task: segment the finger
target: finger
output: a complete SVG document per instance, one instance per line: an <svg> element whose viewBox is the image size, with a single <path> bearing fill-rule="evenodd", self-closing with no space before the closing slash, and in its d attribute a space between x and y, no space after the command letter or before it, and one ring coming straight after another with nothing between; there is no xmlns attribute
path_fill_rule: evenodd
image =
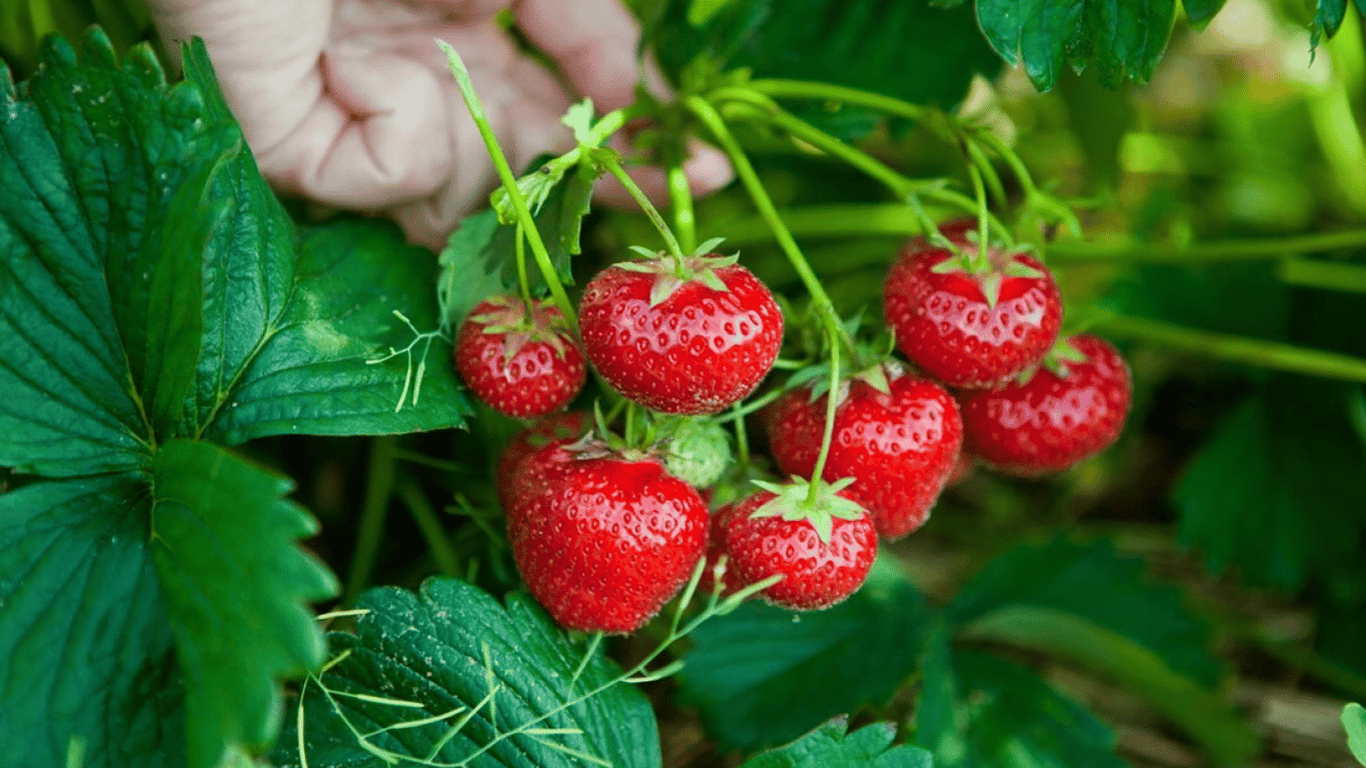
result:
<svg viewBox="0 0 1366 768"><path fill-rule="evenodd" d="M701 197L717 191L726 186L734 177L733 171L725 155L715 148L691 138L687 143L688 158L684 161L682 168L687 178L690 192L695 197ZM667 204L668 198L666 170L656 166L633 166L627 168L628 174L652 202L658 205ZM607 205L622 208L634 208L637 204L617 179L609 176L601 181L595 191L595 199Z"/></svg>
<svg viewBox="0 0 1366 768"><path fill-rule="evenodd" d="M619 0L518 0L513 7L520 28L535 45L555 61L570 81L575 91L592 99L600 113L630 105L635 99L634 90L641 73L636 54L641 32L638 23Z"/></svg>
<svg viewBox="0 0 1366 768"><path fill-rule="evenodd" d="M316 65L327 39L333 5L331 0L149 0L148 4L161 37L174 60L179 63L179 43L198 35L204 39L225 97L240 122L247 141L253 148L273 146L288 137L322 92L322 77Z"/></svg>

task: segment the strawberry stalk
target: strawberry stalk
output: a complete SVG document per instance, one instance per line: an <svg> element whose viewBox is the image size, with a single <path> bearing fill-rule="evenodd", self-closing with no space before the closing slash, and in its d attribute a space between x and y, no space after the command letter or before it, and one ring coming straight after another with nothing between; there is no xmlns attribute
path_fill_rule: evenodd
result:
<svg viewBox="0 0 1366 768"><path fill-rule="evenodd" d="M696 95L685 97L684 104L713 134L729 158L740 180L810 295L825 328L833 340L837 338L852 349L853 341L843 327L830 299L819 279L810 266L787 228L744 151L712 104Z"/></svg>
<svg viewBox="0 0 1366 768"><path fill-rule="evenodd" d="M517 268L519 287L522 299L526 309L527 317L530 318L534 315L535 307L531 293L526 264L525 231L519 223L516 230L515 245L515 260Z"/></svg>
<svg viewBox="0 0 1366 768"><path fill-rule="evenodd" d="M989 255L990 245L990 231L988 203L981 174L975 165L969 164L968 169L978 204L977 217L978 221L979 245L975 252L968 255L968 268L970 273L982 274L991 270Z"/></svg>
<svg viewBox="0 0 1366 768"><path fill-rule="evenodd" d="M1114 316L1095 323L1097 327L1114 336L1150 342L1200 355L1242 364L1366 384L1366 359L1287 344L1199 330L1147 318Z"/></svg>
<svg viewBox="0 0 1366 768"><path fill-rule="evenodd" d="M829 387L822 444L811 476L809 490L805 501L808 506L815 505L818 499L824 469L828 458L834 431L834 425L839 400L840 372L839 345L831 334L830 341L830 364Z"/></svg>
<svg viewBox="0 0 1366 768"><path fill-rule="evenodd" d="M613 152L603 151L594 157L601 166L617 179L636 202L660 234L664 241L669 254L675 257L679 279L686 279L684 272L684 262L685 254L662 216L649 199L624 169Z"/></svg>
<svg viewBox="0 0 1366 768"><path fill-rule="evenodd" d="M976 212L977 206L973 199L943 187L939 180L921 180L904 176L867 153L848 144L783 110L769 99L749 88L728 87L715 90L708 96L714 101L726 101L739 102L751 108L753 114L799 139L834 157L842 160L884 184L898 198L906 199L912 206L918 206L921 199L943 203L967 212Z"/></svg>
<svg viewBox="0 0 1366 768"><path fill-rule="evenodd" d="M732 408L732 416L734 423L734 431L736 436L737 458L738 469L742 472L749 467L750 460L749 448L746 429L743 416L743 407L741 403L736 403Z"/></svg>
<svg viewBox="0 0 1366 768"><path fill-rule="evenodd" d="M577 316L560 280L512 170L499 144L461 58L454 48L442 40L436 40L437 44L445 54L466 106L482 137L506 194L513 207L519 224L524 230L542 275L550 290L556 304L571 327L577 327Z"/></svg>
<svg viewBox="0 0 1366 768"><path fill-rule="evenodd" d="M674 228L683 251L690 253L696 248L696 222L692 195L686 174L680 164L671 164L666 171L666 180L672 214Z"/></svg>

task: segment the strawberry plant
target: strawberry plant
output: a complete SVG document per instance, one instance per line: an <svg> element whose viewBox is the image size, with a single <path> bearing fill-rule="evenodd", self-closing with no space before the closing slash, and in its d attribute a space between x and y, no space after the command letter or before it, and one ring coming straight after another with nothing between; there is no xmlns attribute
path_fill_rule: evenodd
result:
<svg viewBox="0 0 1366 768"><path fill-rule="evenodd" d="M407 243L396 225L279 196L259 171L201 41L150 41L147 11L131 3L28 0L0 17L0 535L0 766L861 766L1154 766L1155 743L1183 765L1298 765L1248 697L1274 683L1330 700L1349 736L1333 754L1361 756L1366 679L1358 649L1366 637L1366 334L1366 227L1366 50L1359 4L1322 0L1307 8L1233 0L1056 3L635 0L644 45L671 85L609 112L582 101L563 115L570 150L512 168L456 48L435 40L501 182L437 252ZM725 154L736 180L715 195L693 199L685 160L699 141ZM625 211L596 205L592 190L608 176L636 205ZM643 164L663 171L667 192L653 200L631 174Z"/></svg>

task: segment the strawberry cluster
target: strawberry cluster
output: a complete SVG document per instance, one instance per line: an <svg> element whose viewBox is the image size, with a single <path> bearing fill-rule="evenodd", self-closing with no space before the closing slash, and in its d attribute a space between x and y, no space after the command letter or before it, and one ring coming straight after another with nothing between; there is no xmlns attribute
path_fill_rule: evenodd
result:
<svg viewBox="0 0 1366 768"><path fill-rule="evenodd" d="M792 610L815 610L835 604L860 588L881 540L901 539L922 526L943 488L981 462L1005 473L1033 476L1066 469L1116 440L1131 398L1128 368L1113 347L1090 335L1058 340L1063 311L1058 289L1044 264L1025 254L977 246L970 224L953 223L942 230L955 248L939 248L920 238L908 244L889 271L884 288L884 318L908 364L884 354L856 357L853 372L836 380L809 376L783 393L760 415L776 467L790 482L754 482L760 489L708 504L729 455L725 434L707 415L719 413L752 394L773 366L783 339L783 315L768 288L731 256L662 256L613 265L589 282L582 298L577 338L554 307L504 297L479 306L461 329L457 357L470 389L495 408L520 419L547 416L513 439L495 468L514 559L529 590L561 625L577 630L628 633L640 628L674 596L705 556L703 589L730 592L770 579L757 596ZM664 438L631 445L582 412L556 413L575 397L584 381L585 361L618 393L655 413Z"/></svg>
<svg viewBox="0 0 1366 768"><path fill-rule="evenodd" d="M885 278L883 298L884 317L899 349L913 365L957 394L963 433L962 466L978 461L1003 474L1031 477L1064 471L1112 444L1120 433L1130 405L1132 386L1128 367L1113 346L1098 337L1082 334L1059 338L1063 312L1060 294L1050 271L1031 255L978 244L970 219L945 224L940 233L958 248L958 253L917 238L905 246Z"/></svg>

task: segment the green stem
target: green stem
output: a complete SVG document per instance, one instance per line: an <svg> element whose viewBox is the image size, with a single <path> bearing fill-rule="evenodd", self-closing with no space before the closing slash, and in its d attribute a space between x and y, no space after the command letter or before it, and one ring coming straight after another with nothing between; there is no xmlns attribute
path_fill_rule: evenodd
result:
<svg viewBox="0 0 1366 768"><path fill-rule="evenodd" d="M690 253L697 247L696 232L696 221L693 200L687 176L681 165L670 165L665 173L674 227L681 247L685 253Z"/></svg>
<svg viewBox="0 0 1366 768"><path fill-rule="evenodd" d="M742 404L737 402L732 409L732 413L737 449L737 462L742 471L750 465L750 456L747 432L742 411Z"/></svg>
<svg viewBox="0 0 1366 768"><path fill-rule="evenodd" d="M437 40L438 44L445 54L468 110L480 133L505 191L516 213L518 222L524 229L542 275L550 289L556 304L571 327L577 327L577 316L560 280L513 173L486 116L481 102L473 87L466 68L458 53L444 41Z"/></svg>
<svg viewBox="0 0 1366 768"><path fill-rule="evenodd" d="M981 173L992 196L997 202L998 206L1003 209L1008 206L1008 202L1001 179L994 166L984 153L980 145L969 137L965 136L962 145L968 157L970 167L974 167Z"/></svg>
<svg viewBox="0 0 1366 768"><path fill-rule="evenodd" d="M697 96L687 96L683 102L713 134L727 155L753 202L808 291L828 331L852 348L852 343L819 279L809 265L786 226L745 153L719 114L709 102Z"/></svg>
<svg viewBox="0 0 1366 768"><path fill-rule="evenodd" d="M824 429L822 443L812 474L806 502L813 505L818 498L818 491L831 447L840 391L840 371L839 346L833 336L829 339L830 347L830 367L829 390L826 395L827 399Z"/></svg>
<svg viewBox="0 0 1366 768"><path fill-rule="evenodd" d="M341 602L345 605L352 605L371 579L385 523L390 498L394 487L396 463L395 454L397 439L394 435L374 438L368 470L368 483L355 547L349 568L345 593Z"/></svg>
<svg viewBox="0 0 1366 768"><path fill-rule="evenodd" d="M397 492L400 499L411 513L421 532L441 573L456 577L459 573L458 558L434 509L418 484L411 479L405 477L397 483Z"/></svg>
<svg viewBox="0 0 1366 768"><path fill-rule="evenodd" d="M863 106L918 122L927 123L935 112L931 109L890 97L857 89L825 83L779 79L761 79L748 82L748 87L769 97L835 101Z"/></svg>
<svg viewBox="0 0 1366 768"><path fill-rule="evenodd" d="M979 207L977 212L979 240L980 246L970 255L971 269L976 273L985 273L991 269L989 256L991 239L988 205L981 175L975 165L969 164L968 169L973 185Z"/></svg>
<svg viewBox="0 0 1366 768"><path fill-rule="evenodd" d="M682 259L685 255L677 240L657 209L611 153L603 152L598 158L603 167L618 180L647 216L663 238L669 253L678 259L678 269L683 269Z"/></svg>
<svg viewBox="0 0 1366 768"><path fill-rule="evenodd" d="M898 199L914 193L923 188L934 184L906 177L869 154L850 145L783 110L771 100L748 88L732 88L720 88L708 95L712 102L730 102L742 104L749 108L747 112L824 152L845 162L884 184Z"/></svg>
<svg viewBox="0 0 1366 768"><path fill-rule="evenodd" d="M1285 259L1278 264L1277 274L1281 281L1296 286L1355 293L1366 293L1366 265L1306 259Z"/></svg>
<svg viewBox="0 0 1366 768"><path fill-rule="evenodd" d="M1203 331L1155 320L1133 317L1116 316L1099 321L1098 326L1113 335L1160 344L1201 355L1243 364L1327 378L1366 383L1366 359L1275 342Z"/></svg>
<svg viewBox="0 0 1366 768"><path fill-rule="evenodd" d="M1187 263L1235 261L1282 258L1289 255L1366 248L1366 228L1321 234L1302 235L1282 238L1264 238L1205 243L1178 248L1156 244L1133 244L1113 246L1073 241L1060 241L1050 244L1048 253L1051 260L1080 262L1091 261L1119 261L1143 263Z"/></svg>
<svg viewBox="0 0 1366 768"><path fill-rule="evenodd" d="M528 322L534 316L535 310L526 267L525 238L523 227L519 224L516 229L515 240L515 256L520 292L526 308Z"/></svg>

